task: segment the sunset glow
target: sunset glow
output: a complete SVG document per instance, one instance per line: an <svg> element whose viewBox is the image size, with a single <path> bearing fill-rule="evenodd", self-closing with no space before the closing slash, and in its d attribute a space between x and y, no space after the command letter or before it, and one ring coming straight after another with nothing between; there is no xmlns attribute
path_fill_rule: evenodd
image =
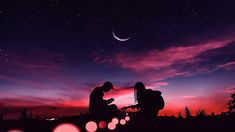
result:
<svg viewBox="0 0 235 132"><path fill-rule="evenodd" d="M21 0L6 1L0 9L1 28L0 33L0 112L4 119L19 119L21 112L25 109L35 118L46 119L77 115L88 113L89 96L93 89L101 86L106 80L113 83L114 89L104 94L104 99L115 98L112 104L116 104L119 109L125 106L135 105L137 103L134 98L134 86L136 82L143 82L147 89L160 90L165 101L165 108L158 113L162 116L177 116L180 111L185 117L184 110L186 105L194 116L199 109L204 109L207 114L213 113L218 114L227 110L227 103L235 83L235 10L233 2L213 1L214 2L205 1L201 2L184 0L180 2L163 0L150 2L133 2L133 5L128 5L128 2L114 1L94 1L74 2L56 0L46 1L39 0L26 2ZM115 125L109 123L89 122L86 127L91 131L101 128L115 129ZM123 120L118 119L114 122L125 124ZM138 110L130 108L126 110L134 112ZM133 119L128 115L129 119L125 118L126 122ZM122 38L127 38L124 42Z"/></svg>

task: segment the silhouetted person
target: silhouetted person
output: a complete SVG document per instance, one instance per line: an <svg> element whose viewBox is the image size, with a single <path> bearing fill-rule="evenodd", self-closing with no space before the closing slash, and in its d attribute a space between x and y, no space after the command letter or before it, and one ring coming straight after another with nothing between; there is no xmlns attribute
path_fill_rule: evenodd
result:
<svg viewBox="0 0 235 132"><path fill-rule="evenodd" d="M109 91L114 88L111 82L108 81L104 83L102 87L97 87L92 91L90 95L89 108L89 112L90 112L101 118L106 117L113 114L117 111L117 106L113 104L112 105L108 105L114 101L114 99L113 98L106 100L103 99L104 93Z"/></svg>
<svg viewBox="0 0 235 132"><path fill-rule="evenodd" d="M132 108L136 108L140 110L137 113L135 122L134 122L139 129L147 130L152 129L155 122L156 117L159 111L164 108L164 101L160 91L153 90L149 89L146 89L144 84L141 82L137 82L134 87L135 95L135 101L138 103L135 105L130 107Z"/></svg>
<svg viewBox="0 0 235 132"><path fill-rule="evenodd" d="M161 92L159 91L148 89L147 90L142 82L137 82L135 85L134 89L135 91L135 101L138 103L136 107L140 109L139 113L140 112L143 112L150 115L157 116L158 112L162 109L164 108L164 101L161 95Z"/></svg>

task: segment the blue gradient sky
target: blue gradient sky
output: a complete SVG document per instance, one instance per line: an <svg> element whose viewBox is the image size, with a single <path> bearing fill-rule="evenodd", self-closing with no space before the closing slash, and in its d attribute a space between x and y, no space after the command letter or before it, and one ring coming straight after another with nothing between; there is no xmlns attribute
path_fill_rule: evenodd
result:
<svg viewBox="0 0 235 132"><path fill-rule="evenodd" d="M114 97L118 107L134 104L133 91L133 85L140 80L145 83L146 87L162 91L163 96L166 102L166 107L160 114L177 115L178 111L182 111L186 105L194 112L202 108L209 113L214 112L218 113L226 111L226 103L235 84L235 33L234 28L235 16L234 1L221 1L183 0L179 2L164 0L145 2L135 2L130 5L128 2L119 2L99 0L77 1L36 1L32 2L23 0L17 1L1 2L0 13L0 112L4 113L7 118L16 118L22 109L26 108L35 115L46 117L65 115L72 115L87 111L89 95L93 88L100 86L103 82L108 80L114 83L115 89L104 97ZM121 38L132 37L129 41L121 42L112 37L112 31Z"/></svg>

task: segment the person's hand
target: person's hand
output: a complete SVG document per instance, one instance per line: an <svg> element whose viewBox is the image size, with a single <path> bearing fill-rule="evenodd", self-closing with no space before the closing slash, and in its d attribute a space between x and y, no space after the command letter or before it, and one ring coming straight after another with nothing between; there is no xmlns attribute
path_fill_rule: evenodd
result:
<svg viewBox="0 0 235 132"><path fill-rule="evenodd" d="M114 101L114 98L111 98L109 99L111 103L112 102Z"/></svg>
<svg viewBox="0 0 235 132"><path fill-rule="evenodd" d="M129 107L133 109L139 107L136 105L132 105Z"/></svg>
<svg viewBox="0 0 235 132"><path fill-rule="evenodd" d="M113 102L114 100L114 98L111 98L107 100L108 104Z"/></svg>

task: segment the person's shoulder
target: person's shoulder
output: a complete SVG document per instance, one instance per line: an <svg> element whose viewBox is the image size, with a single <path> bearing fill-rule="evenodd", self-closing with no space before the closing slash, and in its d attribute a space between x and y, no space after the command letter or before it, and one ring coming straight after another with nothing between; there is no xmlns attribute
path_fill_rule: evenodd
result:
<svg viewBox="0 0 235 132"><path fill-rule="evenodd" d="M92 94L93 93L101 92L102 91L101 87L96 87L92 90Z"/></svg>
<svg viewBox="0 0 235 132"><path fill-rule="evenodd" d="M147 92L150 93L161 95L162 93L162 92L157 90L147 89Z"/></svg>
<svg viewBox="0 0 235 132"><path fill-rule="evenodd" d="M93 89L90 95L92 97L98 96L103 94L103 92L101 88L99 87L97 87Z"/></svg>

